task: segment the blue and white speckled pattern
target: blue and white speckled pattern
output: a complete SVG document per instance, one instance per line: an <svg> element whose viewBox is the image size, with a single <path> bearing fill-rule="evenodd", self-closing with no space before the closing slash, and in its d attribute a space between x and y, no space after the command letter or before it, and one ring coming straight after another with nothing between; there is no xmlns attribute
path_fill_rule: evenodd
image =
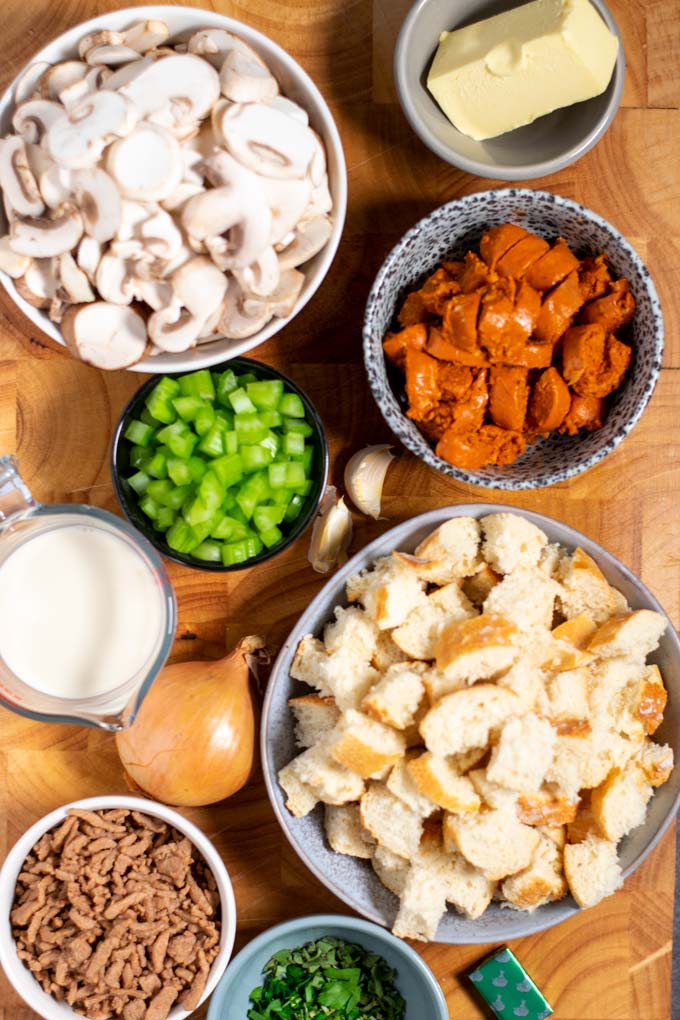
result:
<svg viewBox="0 0 680 1020"><path fill-rule="evenodd" d="M652 394L661 368L663 348L663 321L657 293L646 266L623 237L604 219L574 201L549 193L513 188L472 194L437 209L407 232L387 257L373 284L367 303L364 326L364 357L369 383L377 403L390 429L409 450L430 466L458 480L485 487L501 489L530 489L554 484L585 471L611 452L636 424ZM604 428L576 437L553 436L535 442L513 465L469 471L451 465L439 458L412 421L406 417L388 377L381 343L404 296L446 258L458 258L471 248L477 248L482 233L490 227L510 220L550 240L562 235L579 256L607 252L614 275L626 277L638 305L632 327L633 362L623 387L613 396Z"/></svg>

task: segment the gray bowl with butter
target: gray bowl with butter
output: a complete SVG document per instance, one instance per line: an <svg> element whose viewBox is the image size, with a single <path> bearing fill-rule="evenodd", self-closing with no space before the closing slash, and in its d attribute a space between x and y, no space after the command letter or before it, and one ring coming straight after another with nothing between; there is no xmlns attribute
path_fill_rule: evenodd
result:
<svg viewBox="0 0 680 1020"><path fill-rule="evenodd" d="M603 0L591 0L608 28L618 37L619 49L613 75L606 90L598 96L554 111L525 126L482 141L477 141L457 130L447 118L427 88L427 78L442 32L454 30L524 4L527 0L459 0L454 4L448 0L418 0L404 20L396 47L394 65L396 86L404 112L412 127L426 145L444 160L472 174L488 178L513 181L526 180L551 174L575 162L597 143L611 124L620 103L625 73L625 60L621 38L615 21Z"/></svg>

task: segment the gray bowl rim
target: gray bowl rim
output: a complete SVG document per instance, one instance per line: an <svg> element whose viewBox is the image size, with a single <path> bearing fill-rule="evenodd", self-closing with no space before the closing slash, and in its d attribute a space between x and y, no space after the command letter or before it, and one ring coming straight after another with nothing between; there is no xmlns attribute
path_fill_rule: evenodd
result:
<svg viewBox="0 0 680 1020"><path fill-rule="evenodd" d="M275 939L313 926L333 928L358 934L369 934L393 947L398 954L403 955L418 972L438 1000L439 1015L427 1020L450 1020L446 1000L440 985L427 963L408 943L394 935L381 925L364 919L343 915L327 913L305 916L285 921L265 930L245 945L230 961L212 993L206 1020L221 1020L218 1011L222 1004L219 1000L221 985L229 986L239 975L240 967L268 943Z"/></svg>
<svg viewBox="0 0 680 1020"><path fill-rule="evenodd" d="M318 618L322 615L326 621L330 616L327 592L330 586L345 582L353 573L364 567L366 559L372 560L408 541L408 534L425 525L436 525L452 517L469 516L479 518L492 513L505 512L518 513L540 528L557 529L563 533L558 543L572 549L579 545L605 567L605 577L611 569L618 570L639 595L645 606L662 614L668 621L667 635L680 664L680 638L668 614L642 581L624 564L597 542L569 525L543 514L509 505L490 503L467 503L447 506L425 512L398 524L360 550L332 576L303 613L283 645L272 668L263 705L260 730L260 751L263 774L270 803L286 838L297 855L321 883L347 905L378 925L385 924L377 913L370 913L354 901L351 892L329 879L308 855L304 846L293 837L292 824L295 820L285 808L280 797L278 782L270 763L268 740L269 718L275 687L289 678L283 671L285 661L305 634L315 632ZM486 944L491 941L524 937L550 928L582 912L574 901L560 900L564 915L554 918L541 907L524 918L512 910L515 926L511 933L503 933L500 926L495 939L493 929L485 930L483 938L448 938L447 944ZM624 879L633 873L658 844L672 823L680 807L680 790L663 821L644 849L623 872Z"/></svg>
<svg viewBox="0 0 680 1020"><path fill-rule="evenodd" d="M493 165L465 157L441 142L428 128L416 112L409 89L406 84L406 75L411 33L422 12L433 0L416 0L402 24L395 48L393 66L395 83L401 107L411 127L424 144L446 162L476 176L507 181L529 180L555 173L577 161L598 143L611 125L620 105L625 79L625 55L622 37L612 13L603 0L591 0L610 30L618 37L619 48L613 76L614 88L610 101L600 119L581 141L556 158L518 166L500 163ZM433 40L433 52L437 41Z"/></svg>
<svg viewBox="0 0 680 1020"><path fill-rule="evenodd" d="M432 218L447 210L476 205L480 194L510 202L518 197L538 204L545 202L548 207L560 206L615 235L620 248L639 268L644 278L654 321L656 359L660 367L664 348L664 327L660 299L651 275L644 262L626 238L605 218L582 204L555 193L526 188L506 188L472 193L439 206L418 221L403 235L386 256L374 280L366 300L366 310L362 329L364 362L366 367L372 361L371 342L372 336L367 319L369 310L377 298L386 277L409 244ZM637 423L652 397L660 374L660 368L653 368L643 394L630 417L612 440L582 463L572 463L541 481L513 479L511 464L502 484L488 480L474 472L450 465L431 450L431 463L423 458L408 436L394 432L388 415L383 407L382 395L367 371L369 385L381 414L402 445L430 467L449 477L481 488L512 491L533 490L550 486L581 474L593 467L619 446Z"/></svg>

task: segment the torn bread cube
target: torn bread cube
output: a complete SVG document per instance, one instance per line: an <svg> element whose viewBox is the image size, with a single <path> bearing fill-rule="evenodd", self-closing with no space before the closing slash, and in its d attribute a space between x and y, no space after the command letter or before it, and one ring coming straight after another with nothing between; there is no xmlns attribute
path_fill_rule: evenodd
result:
<svg viewBox="0 0 680 1020"><path fill-rule="evenodd" d="M503 899L515 908L531 912L541 905L560 899L566 895L567 887L562 864L562 853L554 841L545 835L541 835L540 840L531 863L528 867L504 880L500 889Z"/></svg>
<svg viewBox="0 0 680 1020"><path fill-rule="evenodd" d="M617 601L614 588L609 584L595 561L581 548L576 548L571 556L563 557L559 570L561 588L557 600L558 608L567 619L585 614L598 625L617 611Z"/></svg>
<svg viewBox="0 0 680 1020"><path fill-rule="evenodd" d="M568 800L577 800L581 789L591 789L603 782L611 768L611 761L606 734L599 730L583 736L561 735L556 736L553 760L546 774L546 781L555 785Z"/></svg>
<svg viewBox="0 0 680 1020"><path fill-rule="evenodd" d="M492 782L487 776L486 768L471 769L468 776L485 807L499 809L516 810L516 806L518 795L516 791Z"/></svg>
<svg viewBox="0 0 680 1020"><path fill-rule="evenodd" d="M548 576L557 579L562 557L562 549L558 543L547 543L542 550L537 565L539 569Z"/></svg>
<svg viewBox="0 0 680 1020"><path fill-rule="evenodd" d="M487 747L473 747L463 752L455 753L448 756L448 759L458 773L463 774L467 773L481 762L489 753Z"/></svg>
<svg viewBox="0 0 680 1020"><path fill-rule="evenodd" d="M376 845L374 839L362 826L360 816L360 809L358 803L350 803L343 805L326 805L324 811L324 823L327 840L331 849L338 853L362 859L371 859Z"/></svg>
<svg viewBox="0 0 680 1020"><path fill-rule="evenodd" d="M483 562L472 575L464 579L462 585L462 591L473 605L480 608L493 588L500 582L502 575L494 571L488 563Z"/></svg>
<svg viewBox="0 0 680 1020"><path fill-rule="evenodd" d="M357 660L361 659L366 663L370 662L375 653L379 631L375 623L364 610L355 606L347 608L337 607L334 612L335 620L325 626L323 643L328 653L341 652L351 649L351 658Z"/></svg>
<svg viewBox="0 0 680 1020"><path fill-rule="evenodd" d="M423 828L422 816L412 810L381 783L372 781L361 798L360 805L360 814L362 824L380 845L405 858L412 858L418 849Z"/></svg>
<svg viewBox="0 0 680 1020"><path fill-rule="evenodd" d="M322 642L310 635L305 635L298 645L290 671L291 678L301 681L316 689L320 694L334 698L339 708L355 708L379 675L361 653L346 647L334 653L329 653Z"/></svg>
<svg viewBox="0 0 680 1020"><path fill-rule="evenodd" d="M372 860L373 869L384 886L397 897L401 896L411 866L409 860L395 853L379 843L375 847Z"/></svg>
<svg viewBox="0 0 680 1020"><path fill-rule="evenodd" d="M522 715L523 707L519 698L512 692L496 685L480 683L445 696L428 711L419 727L427 749L439 756L445 756L488 745L491 733L499 730L502 724L510 715Z"/></svg>
<svg viewBox="0 0 680 1020"><path fill-rule="evenodd" d="M300 780L295 767L295 759L278 772L278 782L286 794L286 808L296 817L303 817L311 812L319 801L317 794L308 786Z"/></svg>
<svg viewBox="0 0 680 1020"><path fill-rule="evenodd" d="M423 540L415 549L415 556L427 562L429 567L427 580L431 583L443 585L455 580L473 574L481 562L479 554L480 523L472 517L454 517L445 522Z"/></svg>
<svg viewBox="0 0 680 1020"><path fill-rule="evenodd" d="M533 711L544 691L545 683L545 674L529 657L522 657L512 664L509 669L496 678L496 684L511 691L519 697L526 711Z"/></svg>
<svg viewBox="0 0 680 1020"><path fill-rule="evenodd" d="M425 582L420 579L394 555L377 559L373 567L349 578L346 585L347 598L351 602L361 602L369 616L381 630L396 628L403 622L413 610L427 603L424 591Z"/></svg>
<svg viewBox="0 0 680 1020"><path fill-rule="evenodd" d="M297 747L308 748L322 741L325 736L333 729L340 717L340 712L334 699L315 694L311 694L289 699L288 703L295 718L295 735Z"/></svg>
<svg viewBox="0 0 680 1020"><path fill-rule="evenodd" d="M629 656L643 659L657 647L660 639L667 626L667 620L662 614L649 610L639 610L611 617L601 624L588 642L587 650L601 657Z"/></svg>
<svg viewBox="0 0 680 1020"><path fill-rule="evenodd" d="M511 809L484 809L475 814L461 815L447 814L444 823L445 844L447 849L452 847L462 853L469 863L482 871L489 880L497 881L527 868L530 864L541 837L534 828L522 824Z"/></svg>
<svg viewBox="0 0 680 1020"><path fill-rule="evenodd" d="M452 863L447 879L446 888L446 900L461 914L471 919L476 919L481 916L489 905L496 889L496 883L488 879L484 873L474 867L460 854L453 852L450 856Z"/></svg>
<svg viewBox="0 0 680 1020"><path fill-rule="evenodd" d="M516 805L516 812L519 819L525 824L540 827L549 827L562 826L573 821L579 809L580 801L578 795L574 797L567 796L550 784L546 784L541 790L533 792L525 792L518 795Z"/></svg>
<svg viewBox="0 0 680 1020"><path fill-rule="evenodd" d="M439 923L446 910L445 886L439 871L414 863L408 870L400 897L400 905L392 931L399 937L423 941L434 941Z"/></svg>
<svg viewBox="0 0 680 1020"><path fill-rule="evenodd" d="M583 791L582 799L572 821L567 824L567 842L571 844L583 842L589 834L593 834L597 836L601 836L600 832L592 812L590 804L590 798L591 790Z"/></svg>
<svg viewBox="0 0 680 1020"><path fill-rule="evenodd" d="M645 782L643 771L634 764L623 770L614 767L601 785L591 791L590 805L591 811L601 835L606 839L617 843L632 830L644 822L648 803L653 793L652 786Z"/></svg>
<svg viewBox="0 0 680 1020"><path fill-rule="evenodd" d="M644 723L637 715L637 694L640 690L645 667L641 659L618 656L604 659L592 664L589 669L589 693L590 715L594 725L602 729L611 729L640 741L645 737Z"/></svg>
<svg viewBox="0 0 680 1020"><path fill-rule="evenodd" d="M642 772L645 779L651 786L656 787L660 786L669 778L674 766L674 756L673 749L667 745L661 745L647 739L640 749L635 760Z"/></svg>
<svg viewBox="0 0 680 1020"><path fill-rule="evenodd" d="M518 791L536 791L541 787L547 771L552 762L556 737L555 732L550 722L532 713L527 713L521 716L507 718L503 724L498 740L493 749L487 769L487 777L491 781Z"/></svg>
<svg viewBox="0 0 680 1020"><path fill-rule="evenodd" d="M537 710L541 716L551 721L554 725L569 720L586 720L590 713L589 691L590 675L585 666L572 670L566 670L546 676L543 690L537 701Z"/></svg>
<svg viewBox="0 0 680 1020"><path fill-rule="evenodd" d="M579 668L590 664L594 658L593 654L584 649L580 649L568 642L557 639L548 631L535 628L528 637L529 648L527 654L538 667L547 672L560 672Z"/></svg>
<svg viewBox="0 0 680 1020"><path fill-rule="evenodd" d="M316 794L317 798L328 804L342 804L358 800L364 792L364 784L362 778L336 761L324 747L315 746L303 752L290 764L296 777Z"/></svg>
<svg viewBox="0 0 680 1020"><path fill-rule="evenodd" d="M623 885L623 879L617 853L616 844L590 832L581 843L567 844L564 849L564 871L570 892L581 908L591 907L613 893Z"/></svg>
<svg viewBox="0 0 680 1020"><path fill-rule="evenodd" d="M297 647L290 671L290 676L314 688L322 694L327 696L331 694L327 679L327 674L329 667L329 658L323 643L317 639L311 634L307 634L302 638Z"/></svg>
<svg viewBox="0 0 680 1020"><path fill-rule="evenodd" d="M427 751L419 755L411 757L407 764L407 769L418 791L437 806L454 813L477 812L480 807L480 798L469 778L456 770L450 759L436 756Z"/></svg>
<svg viewBox="0 0 680 1020"><path fill-rule="evenodd" d="M552 630L552 636L557 639L572 645L578 649L584 649L595 632L597 628L597 624L587 615L583 613L562 622Z"/></svg>
<svg viewBox="0 0 680 1020"><path fill-rule="evenodd" d="M560 850L562 850L567 840L567 827L565 824L556 826L548 825L538 827L538 830L541 835L551 839Z"/></svg>
<svg viewBox="0 0 680 1020"><path fill-rule="evenodd" d="M634 708L634 713L641 721L646 734L650 735L654 733L662 723L668 695L663 682L663 677L657 665L651 664L644 669L639 685L633 694Z"/></svg>
<svg viewBox="0 0 680 1020"><path fill-rule="evenodd" d="M341 711L346 712L354 709L358 709L363 699L377 681L380 675L376 669L369 664L354 664L346 660L341 652L329 657L333 663L327 674L327 682L330 692Z"/></svg>
<svg viewBox="0 0 680 1020"><path fill-rule="evenodd" d="M554 604L559 590L559 584L538 569L518 568L503 578L490 592L483 606L483 614L500 616L512 622L518 628L525 631L537 627L548 629L552 626Z"/></svg>
<svg viewBox="0 0 680 1020"><path fill-rule="evenodd" d="M507 574L521 567L528 568L535 567L538 563L542 552L548 541L547 537L543 531L520 514L508 512L502 512L486 516L480 521L484 537L482 545L482 555L494 570L502 574Z"/></svg>
<svg viewBox="0 0 680 1020"><path fill-rule="evenodd" d="M347 710L328 737L326 744L328 752L336 762L365 779L381 777L383 773L404 755L406 747L404 737L393 728L377 721L362 713L354 710Z"/></svg>
<svg viewBox="0 0 680 1020"><path fill-rule="evenodd" d="M426 699L431 705L446 695L458 690L462 690L468 686L467 680L463 678L452 679L443 672L439 670L435 665L422 672L422 678L426 694Z"/></svg>
<svg viewBox="0 0 680 1020"><path fill-rule="evenodd" d="M439 805L419 788L408 766L413 758L414 752L410 752L408 757L403 758L393 766L386 781L387 788L413 811L425 819L438 810Z"/></svg>
<svg viewBox="0 0 680 1020"><path fill-rule="evenodd" d="M476 615L476 611L456 582L453 582L426 596L426 604L419 607L409 614L405 621L391 632L394 641L407 655L415 659L430 660L434 658L438 639L446 625L456 620L467 619Z"/></svg>
<svg viewBox="0 0 680 1020"><path fill-rule="evenodd" d="M403 662L405 657L404 653L394 641L390 631L383 630L379 630L376 646L371 663L380 673L387 671L391 665L398 663Z"/></svg>
<svg viewBox="0 0 680 1020"><path fill-rule="evenodd" d="M400 662L390 666L362 700L361 707L368 714L379 721L400 730L404 730L415 723L416 714L424 696L424 688L422 674L424 668L420 663Z"/></svg>
<svg viewBox="0 0 680 1020"><path fill-rule="evenodd" d="M463 679L470 684L481 679L490 679L508 669L519 654L520 633L515 625L503 616L492 614L482 614L472 618L452 621L444 627L436 644L435 652L437 669L445 674L451 680Z"/></svg>

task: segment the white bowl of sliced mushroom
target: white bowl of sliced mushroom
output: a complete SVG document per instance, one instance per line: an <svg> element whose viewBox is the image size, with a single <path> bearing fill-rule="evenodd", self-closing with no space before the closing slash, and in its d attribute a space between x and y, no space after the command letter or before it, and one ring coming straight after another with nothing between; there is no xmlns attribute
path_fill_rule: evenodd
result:
<svg viewBox="0 0 680 1020"><path fill-rule="evenodd" d="M324 98L302 68L279 46L249 26L219 14L187 7L147 6L107 13L69 30L40 51L0 99L0 189L5 209L0 211L0 283L34 325L96 367L160 373L199 369L247 352L280 330L312 297L330 267L341 236L346 206L346 169L338 132Z"/></svg>

